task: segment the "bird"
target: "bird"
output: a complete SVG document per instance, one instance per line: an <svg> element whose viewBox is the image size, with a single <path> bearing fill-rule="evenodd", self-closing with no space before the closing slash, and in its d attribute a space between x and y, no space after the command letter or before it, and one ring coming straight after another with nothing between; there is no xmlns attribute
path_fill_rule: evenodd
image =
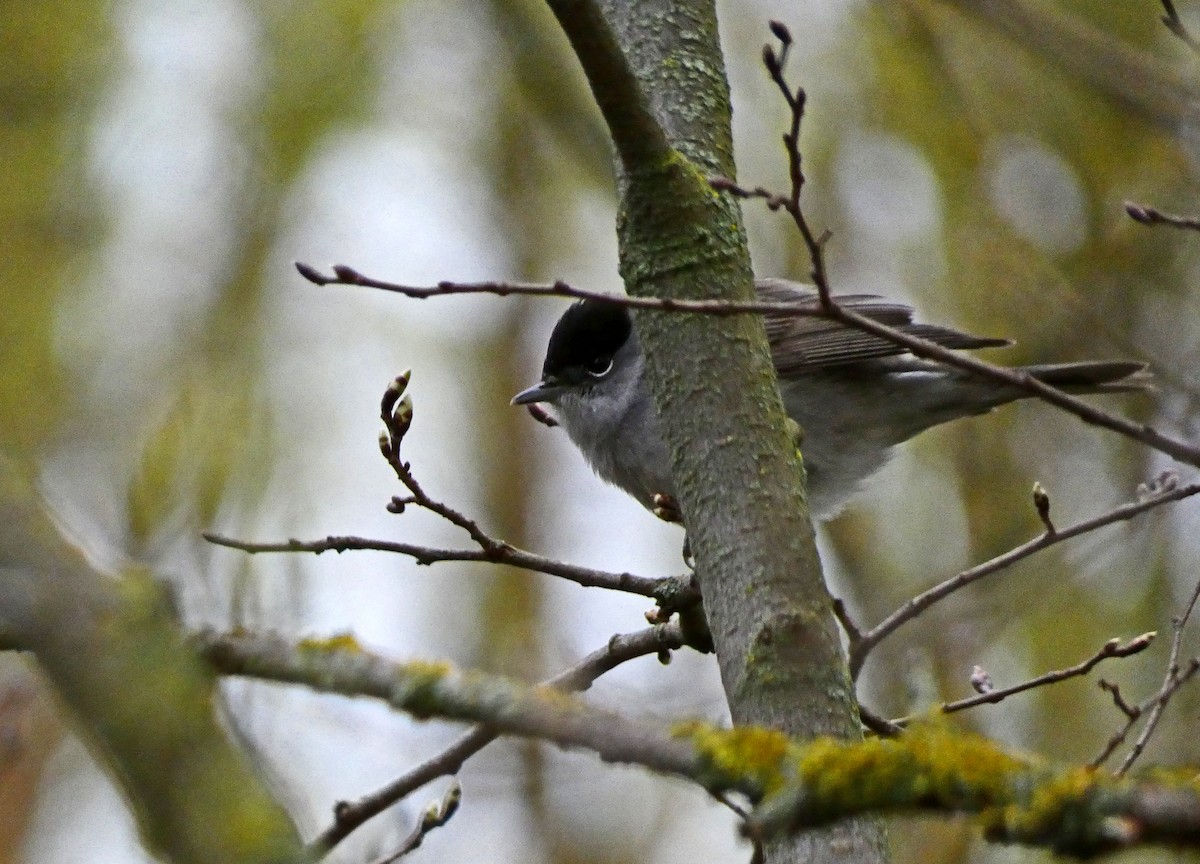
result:
<svg viewBox="0 0 1200 864"><path fill-rule="evenodd" d="M767 337L785 410L798 427L811 515L820 522L836 516L870 476L883 467L894 447L931 427L963 417L984 414L1001 405L1031 396L1027 390L915 357L899 344L819 315L821 300L814 287L771 277L755 282L758 300L799 305L814 314L765 313ZM645 377L644 355L629 308L610 302L586 298L573 304L560 316L550 336L539 382L512 397L512 405L545 404L598 476L631 495L651 511L662 515L664 503L675 505L670 454ZM1145 363L1126 360L1102 360L1022 366L1014 370L1072 394L1120 393L1150 389L1150 376ZM1012 345L1009 339L973 336L948 327L915 322L912 307L871 293L833 296L837 304L900 331L957 351Z"/></svg>

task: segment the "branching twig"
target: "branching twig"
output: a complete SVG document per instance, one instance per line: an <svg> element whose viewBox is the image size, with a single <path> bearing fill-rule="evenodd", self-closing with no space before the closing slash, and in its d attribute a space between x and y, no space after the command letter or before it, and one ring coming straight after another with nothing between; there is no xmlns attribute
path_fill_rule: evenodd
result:
<svg viewBox="0 0 1200 864"><path fill-rule="evenodd" d="M1117 686L1105 681L1100 681L1100 686L1111 694L1115 705L1125 715L1126 721L1110 738L1097 756L1090 763L1092 767L1098 767L1108 760L1126 739L1140 718L1149 711L1150 715L1132 749L1115 773L1119 776L1124 775L1141 754L1156 728L1167 705L1179 689L1200 671L1200 658L1193 658L1184 669L1180 667L1183 633L1200 597L1200 581L1198 581L1183 613L1172 620L1172 639L1167 668L1163 683L1158 691L1137 705L1130 705L1122 696Z"/></svg>
<svg viewBox="0 0 1200 864"><path fill-rule="evenodd" d="M1000 571L1019 561L1055 544L1118 522L1128 520L1158 506L1200 494L1200 483L1168 489L1161 494L1123 505L1109 512L1053 533L1047 532L986 562L959 573L909 600L856 640L851 640L849 651L851 672L855 677L860 672L869 652L883 640L905 623L914 619L932 605L973 582Z"/></svg>
<svg viewBox="0 0 1200 864"><path fill-rule="evenodd" d="M1135 720L1140 716L1141 711L1139 706L1132 706L1123 698L1119 686L1104 679L1100 679L1098 683L1101 689L1109 693L1116 707L1130 720Z"/></svg>
<svg viewBox="0 0 1200 864"><path fill-rule="evenodd" d="M471 539L480 546L481 550L493 558L502 554L506 544L487 535L476 522L458 511L428 495L412 473L410 464L401 458L400 446L413 420L413 407L410 394L405 393L412 374L407 370L392 381L381 399L380 412L385 428L380 434L379 445L382 454L411 495L394 499L388 510L400 514L408 504L414 504L439 516L467 532Z"/></svg>
<svg viewBox="0 0 1200 864"><path fill-rule="evenodd" d="M381 400L381 415L385 428L379 439L380 451L410 494L394 497L388 506L390 512L401 513L409 506L421 507L463 529L478 546L478 550L436 548L402 542L378 540L352 536L332 536L316 541L289 540L282 542L252 543L209 533L202 534L208 542L250 553L321 553L327 551L374 550L408 555L421 565L452 561L498 563L564 578L586 587L601 587L654 598L667 613L685 608L699 601L699 591L693 575L655 579L624 573L613 573L571 564L524 551L488 534L475 520L429 495L414 476L410 464L401 458L400 446L414 418L411 398L405 393L410 375L406 371L390 384Z"/></svg>
<svg viewBox="0 0 1200 864"><path fill-rule="evenodd" d="M446 824L457 811L461 802L462 789L456 780L448 788L441 799L432 801L422 813L421 818L411 832L395 851L377 860L373 864L393 864L419 847L427 834L433 830Z"/></svg>
<svg viewBox="0 0 1200 864"><path fill-rule="evenodd" d="M779 198L780 205L789 213L801 234L809 253L812 267L810 275L821 299L822 308L827 311L833 305L826 273L824 246L830 236L827 230L818 237L812 230L804 214L800 201L805 179L799 142L800 129L805 110L807 97L804 87L796 87L794 92L785 77L786 63L792 42L790 32L781 22L771 21L769 27L781 44L778 55L768 46L764 46L763 61L768 73L788 105L790 113L789 130L782 136L788 159L790 190L786 198Z"/></svg>
<svg viewBox="0 0 1200 864"><path fill-rule="evenodd" d="M503 564L566 579L582 586L605 588L652 598L677 608L699 598L691 575L655 579L625 572L619 573L593 569L549 558L504 544L487 550L436 548L401 542L350 536L330 536L321 540L305 541L296 539L261 543L246 541L207 532L202 535L208 542L249 553L312 553L356 551L364 550L397 553L413 558L418 564L425 565L442 562L478 562Z"/></svg>
<svg viewBox="0 0 1200 864"><path fill-rule="evenodd" d="M496 738L499 733L487 726L477 726L462 736L445 750L375 791L353 802L339 802L334 809L335 822L313 841L309 848L316 857L325 854L367 821L398 802L417 789L439 777L455 774L468 759ZM683 647L683 633L678 622L649 628L633 633L613 636L605 647L590 654L569 669L545 681L543 685L570 692L586 691L597 678L627 661L650 654L661 654Z"/></svg>
<svg viewBox="0 0 1200 864"><path fill-rule="evenodd" d="M1139 424L1102 409L1041 381L1024 371L997 366L895 329L836 303L828 282L823 250L830 233L814 234L799 203L804 182L798 138L799 128L804 112L805 95L803 88L792 89L786 80L783 67L791 37L783 26L772 21L772 31L784 46L778 55L768 45L763 52L764 64L788 105L791 113L791 124L783 139L789 160L790 192L786 195L771 194L760 186L750 191L723 177L710 178L710 184L716 189L747 198L764 198L770 207L787 210L803 239L812 265L810 274L822 300L821 311L831 319L888 340L905 348L915 356L939 362L1023 390L1091 424L1106 428L1158 450L1186 464L1200 468L1200 447L1171 438L1144 424Z"/></svg>

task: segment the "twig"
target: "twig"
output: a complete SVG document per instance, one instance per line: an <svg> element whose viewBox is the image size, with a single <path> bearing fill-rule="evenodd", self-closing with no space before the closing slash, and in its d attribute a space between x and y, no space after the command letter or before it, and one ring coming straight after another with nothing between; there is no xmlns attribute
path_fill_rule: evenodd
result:
<svg viewBox="0 0 1200 864"><path fill-rule="evenodd" d="M797 302L716 300L639 297L575 288L560 280L552 284L493 281L464 283L443 281L434 286L409 286L368 277L345 265L334 265L332 276L322 274L310 265L296 262L295 267L302 276L318 286L337 284L373 288L417 299L468 294L484 294L504 297L514 295L589 300L633 309L702 314L721 316L748 314L773 314L818 317L824 314L811 303Z"/></svg>
<svg viewBox="0 0 1200 864"><path fill-rule="evenodd" d="M771 21L771 31L780 41L781 48L778 55L767 45L763 51L763 61L772 80L784 98L790 110L790 126L782 138L788 158L790 186L787 198L780 198L780 205L792 218L802 236L809 253L812 267L810 275L821 299L822 307L827 311L832 305L824 256L824 246L830 236L827 230L817 237L808 223L801 206L801 196L805 180L799 141L800 129L805 110L807 97L804 87L798 87L793 91L785 76L786 63L792 42L791 34L781 22Z"/></svg>
<svg viewBox="0 0 1200 864"><path fill-rule="evenodd" d="M1172 620L1172 639L1167 667L1163 683L1157 692L1136 705L1130 705L1122 696L1117 686L1102 680L1099 685L1111 694L1115 705L1125 716L1125 722L1109 739L1090 764L1094 769L1107 761L1126 739L1140 718L1149 711L1150 715L1131 751L1116 771L1116 776L1123 776L1141 754L1156 728L1167 705L1178 690L1200 670L1200 658L1193 658L1184 669L1180 668L1183 633L1200 597L1200 581L1198 581L1183 613Z"/></svg>
<svg viewBox="0 0 1200 864"><path fill-rule="evenodd" d="M1161 0L1165 12L1161 20L1168 30L1178 38L1194 52L1200 53L1200 42L1191 33L1181 20L1174 6L1173 0Z"/></svg>
<svg viewBox="0 0 1200 864"><path fill-rule="evenodd" d="M1200 659L1194 657L1183 671L1179 666L1184 632L1200 597L1200 581L1198 579L1183 613L1172 620L1172 640L1166 674L1159 692L1152 700L1152 705L1146 723L1130 751L1115 773L1122 777L1140 756L1154 733L1167 705L1178 690L1200 670Z"/></svg>
<svg viewBox="0 0 1200 864"><path fill-rule="evenodd" d="M392 806L422 786L440 777L455 774L467 760L497 737L499 732L487 726L477 726L466 733L443 751L377 790L353 802L339 802L334 809L335 822L313 841L309 848L315 857L326 854L365 822ZM673 623L656 626L633 633L613 636L604 648L595 651L567 670L545 681L543 685L570 692L586 691L596 679L627 661L651 654L659 654L680 648L684 643L680 625Z"/></svg>
<svg viewBox="0 0 1200 864"><path fill-rule="evenodd" d="M1200 218L1169 214L1149 206L1127 201L1124 205L1127 214L1135 221L1148 226L1165 225L1186 230L1200 231Z"/></svg>
<svg viewBox="0 0 1200 864"><path fill-rule="evenodd" d="M376 860L373 864L393 864L419 847L427 834L433 830L446 824L457 811L461 802L462 791L459 783L455 781L448 788L442 798L431 802L422 813L421 818L411 832L394 852Z"/></svg>
<svg viewBox="0 0 1200 864"><path fill-rule="evenodd" d="M1111 639L1095 654L1078 664L1059 670L1055 670L1006 688L993 689L989 675L976 665L971 682L979 691L977 695L942 704L938 710L946 714L958 712L982 705L999 703L1016 694L1088 674L1095 666L1107 659L1128 657L1139 653L1148 648L1156 636L1155 632L1149 632L1136 637L1122 646L1119 639ZM915 720L917 716L907 716L886 721L893 729L901 731ZM1107 682L1101 681L1101 687Z"/></svg>
<svg viewBox="0 0 1200 864"><path fill-rule="evenodd" d="M902 625L915 618L937 602L966 586L1006 568L1019 561L1055 544L1118 522L1129 520L1149 510L1170 502L1177 501L1200 493L1200 483L1171 489L1159 495L1123 505L1109 512L1053 533L1045 533L988 561L961 572L907 601L857 640L852 640L849 649L850 672L857 677L870 651Z"/></svg>
<svg viewBox="0 0 1200 864"><path fill-rule="evenodd" d="M791 89L783 72L790 38L784 27L773 22L772 31L784 44L778 56L768 45L763 51L763 62L792 112L789 130L783 137L789 163L790 189L788 195L774 195L759 187L748 191L727 178L710 178L710 186L746 198L764 198L771 207L784 209L791 217L803 239L811 261L811 277L822 301L821 308L828 318L899 344L916 356L931 360L1015 387L1036 396L1090 424L1106 428L1158 450L1186 464L1200 468L1200 447L1168 437L1147 425L1135 423L1036 379L1025 371L997 366L897 330L836 303L829 287L823 249L830 236L828 230L817 237L808 223L801 206L801 194L805 180L801 167L799 131L805 105L804 88Z"/></svg>
<svg viewBox="0 0 1200 864"><path fill-rule="evenodd" d="M1119 639L1111 639L1097 652L1087 659L1075 665L1050 672L1009 687L991 690L966 698L943 704L940 709L944 713L953 713L981 705L998 703L1017 693L1086 675L1097 665L1107 659L1128 657L1140 653L1151 644L1156 636L1155 632L1147 632L1122 645Z"/></svg>
<svg viewBox="0 0 1200 864"><path fill-rule="evenodd" d="M561 282L552 285L496 282L464 283L444 282L432 287L406 286L367 277L344 265L335 266L333 277L324 276L308 265L297 263L298 272L317 284L343 284L370 287L418 298L459 294L529 295L589 299L629 308L716 315L761 314L826 317L901 345L910 353L1024 390L1092 425L1103 427L1156 449L1184 463L1200 468L1200 447L1166 436L1147 424L1137 424L1051 386L1021 371L992 364L900 331L837 304L830 292L822 252L829 233L814 237L806 222L802 229L811 252L819 255L811 273L822 300L820 307L807 302L786 303L763 301L688 300L667 298L633 297L573 288ZM747 197L756 197L721 177L709 180L714 187Z"/></svg>
<svg viewBox="0 0 1200 864"><path fill-rule="evenodd" d="M389 510L401 514L407 504L414 504L439 516L467 532L486 554L494 556L503 554L504 542L490 537L476 522L455 509L429 496L412 473L410 464L401 458L400 449L404 437L411 426L413 418L413 407L410 395L406 393L411 376L411 371L405 371L391 382L381 399L380 414L385 427L379 438L380 451L410 494L407 498L394 498Z"/></svg>
<svg viewBox="0 0 1200 864"><path fill-rule="evenodd" d="M330 536L320 540L305 541L296 539L257 543L206 532L202 535L207 542L252 554L269 553L313 553L359 551L383 551L409 556L421 565L445 562L470 562L499 563L566 579L584 587L597 587L621 591L655 599L676 609L700 599L692 575L654 579L625 572L619 573L593 569L549 558L505 544L487 549L453 549L429 547L401 542L350 536Z"/></svg>
<svg viewBox="0 0 1200 864"><path fill-rule="evenodd" d="M316 541L289 540L284 542L252 543L209 533L202 534L208 542L250 553L282 552L319 554L326 551L373 550L407 555L423 565L449 561L469 561L505 564L566 579L586 587L602 587L655 598L667 614L694 604L699 601L699 590L693 574L657 580L626 573L612 573L574 565L530 553L490 535L474 520L446 504L431 497L416 479L410 464L401 458L401 444L412 423L414 414L411 398L406 392L411 373L405 371L391 382L380 399L380 414L385 427L379 437L380 451L410 494L392 497L388 510L399 515L409 506L418 506L435 514L464 530L478 546L479 550L434 548L401 542L376 540L351 536L332 536Z"/></svg>
<svg viewBox="0 0 1200 864"><path fill-rule="evenodd" d="M1104 679L1100 679L1098 683L1101 689L1109 693L1115 705L1128 719L1135 720L1140 716L1141 712L1139 707L1129 705L1123 697L1120 690L1119 686Z"/></svg>

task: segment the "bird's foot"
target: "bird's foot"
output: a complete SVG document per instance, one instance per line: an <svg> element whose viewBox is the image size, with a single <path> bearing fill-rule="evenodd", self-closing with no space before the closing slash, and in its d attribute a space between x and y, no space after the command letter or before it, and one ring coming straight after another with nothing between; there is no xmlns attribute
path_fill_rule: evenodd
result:
<svg viewBox="0 0 1200 864"><path fill-rule="evenodd" d="M673 496L662 493L654 493L651 497L652 511L655 516L664 521L676 524L682 524L683 520L680 505Z"/></svg>

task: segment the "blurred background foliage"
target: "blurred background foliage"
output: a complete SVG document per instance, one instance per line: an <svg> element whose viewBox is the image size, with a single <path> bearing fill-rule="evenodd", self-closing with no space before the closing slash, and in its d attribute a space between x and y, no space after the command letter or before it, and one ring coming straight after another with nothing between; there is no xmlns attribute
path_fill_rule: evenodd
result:
<svg viewBox="0 0 1200 864"><path fill-rule="evenodd" d="M555 279L618 291L608 144L567 47L542 4L354 0L27 1L0 10L0 149L5 167L0 330L0 448L35 473L65 528L102 566L144 561L174 585L187 621L307 634L346 631L395 656L445 657L534 679L638 625L643 605L519 573L443 565L427 570L379 555L253 560L202 544L203 528L256 539L353 533L445 544L464 540L432 520L383 512L394 485L374 448L377 398L393 375L412 366L417 417L407 453L427 487L509 540L582 563L649 574L677 572L679 536L594 479L561 438L507 405L508 396L535 378L545 337L561 306L482 298L412 301L302 282L290 262L349 263L370 274L417 284L468 278ZM1200 238L1130 222L1123 200L1198 211L1200 61L1162 27L1153 0L754 2L722 5L742 181L781 187L783 111L758 63L768 17L786 21L798 39L796 70L811 94L804 136L810 216L835 232L829 248L835 289L906 297L927 317L1020 342L995 358L1008 362L1126 355L1154 364L1161 392L1107 404L1178 435L1196 431ZM1049 489L1061 525L1126 500L1167 461L1034 403L930 432L911 445L821 537L833 587L862 622L874 622L912 594L1039 531L1028 493L1035 479ZM885 643L868 664L861 695L892 715L967 694L971 665L982 664L1000 686L1083 659L1111 637L1167 629L1197 575L1193 503L1053 549L941 605ZM463 812L414 854L416 860L679 861L741 857L730 815L689 789L538 746L500 744L468 765ZM23 663L7 658L0 668L0 862L145 861L120 802ZM451 739L454 727L414 723L373 706L231 681L223 690L232 726L309 836L325 825L333 801L367 792ZM955 721L1063 761L1090 760L1121 719L1091 678L1024 696ZM593 698L638 714L724 716L712 659L681 655L668 669L646 660L606 679ZM893 830L899 861L1036 861L1041 853L986 848L965 823L900 820ZM746 212L758 273L803 278L808 263L785 221L752 206ZM1197 761L1192 726L1200 700L1185 690L1150 748L1150 761ZM347 842L340 860L363 861L407 833L421 794ZM1163 638L1149 653L1101 670L1135 700L1157 688L1168 649ZM1182 0L1179 11L1200 28L1200 3Z"/></svg>

